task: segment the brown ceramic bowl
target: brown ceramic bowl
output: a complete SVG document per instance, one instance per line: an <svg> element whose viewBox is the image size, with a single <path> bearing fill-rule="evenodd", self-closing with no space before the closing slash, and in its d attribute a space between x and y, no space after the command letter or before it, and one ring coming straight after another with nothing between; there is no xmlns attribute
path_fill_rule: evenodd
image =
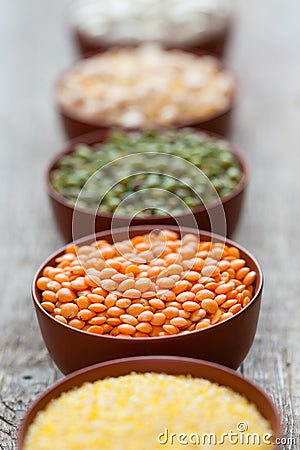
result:
<svg viewBox="0 0 300 450"><path fill-rule="evenodd" d="M163 45L168 50L178 49L200 55L204 52L210 53L222 58L224 54L231 31L232 26L231 21L228 21L222 29L212 33L208 33L200 39L187 44L183 44L177 45L173 44ZM79 27L74 24L71 28L71 32L76 46L81 56L86 57L94 53L103 52L107 51L112 45L102 40L100 40L82 32ZM120 46L121 42L117 45Z"/></svg>
<svg viewBox="0 0 300 450"><path fill-rule="evenodd" d="M117 126L104 117L98 120L94 120L85 118L75 111L62 105L58 97L58 91L62 81L62 78L72 67L63 72L57 81L54 95L55 99L56 109L59 115L65 133L70 139L99 130L103 130L106 131L112 127ZM232 77L234 81L233 87L228 104L224 109L213 114L202 120L188 121L184 121L180 120L169 125L175 128L192 127L200 129L225 136L229 135L233 114L237 91L237 82L234 75L227 67L224 63L219 60L219 67L227 71ZM199 50L197 53L199 57L208 54ZM189 49L182 49L187 51ZM93 56L93 54L88 56Z"/></svg>
<svg viewBox="0 0 300 450"><path fill-rule="evenodd" d="M54 265L55 259L63 254L65 247L61 248L47 259L38 270L34 278L32 289L33 302L44 341L52 358L61 371L65 374L96 363L124 357L146 355L172 355L190 357L212 361L236 369L245 358L252 344L255 334L259 315L262 292L263 278L261 269L254 257L239 245L229 240L225 240L227 244L236 246L239 250L248 267L257 273L252 300L246 307L229 319L207 328L186 334L158 337L118 339L112 336L93 334L73 328L56 320L43 309L40 303L41 299L41 292L36 285L37 279L41 276L45 266ZM158 226L142 226L129 228L129 237L149 233L155 229L163 229L167 227L156 225ZM213 242L225 242L223 237L206 232L200 232L200 239L204 241L211 241L213 236ZM128 228L113 230L114 243L128 238ZM96 239L105 239L112 243L112 231L105 231L96 234ZM188 228L179 228L169 226L168 229L184 234L189 233L195 234L195 230ZM79 245L89 244L95 240L95 236L88 236L77 241Z"/></svg>
<svg viewBox="0 0 300 450"><path fill-rule="evenodd" d="M102 213L95 214L89 210L84 208L76 208L76 214L74 217L74 206L70 203L52 187L51 180L51 173L57 166L58 161L65 155L72 152L75 146L81 143L91 145L105 141L107 135L109 131L103 129L96 132L73 139L68 143L62 152L55 156L49 165L46 174L46 186L47 192L55 219L59 229L66 241L70 241L73 239L72 230L72 223L73 217L76 221L76 238L78 238L96 232L110 229L112 222L114 216L114 226L120 227L128 225L129 217ZM197 226L201 229L216 232L223 235L232 236L237 226L241 212L245 193L248 182L248 171L246 162L242 154L232 147L232 151L236 157L242 170L242 177L239 183L236 187L229 195L222 198L218 205L212 205L207 209L203 206L193 209L192 212L195 219L195 225L191 221L191 215L186 213L172 217L168 215L164 216L153 216L146 218L134 217L130 222L131 225L149 225L162 224L166 226L180 224L186 226Z"/></svg>
<svg viewBox="0 0 300 450"><path fill-rule="evenodd" d="M203 361L186 358L159 356L148 356L150 357L128 358L110 361L92 366L79 371L64 378L48 389L33 403L24 418L18 433L18 449L23 450L26 434L31 424L34 420L39 411L43 410L51 400L57 398L63 393L75 387L79 387L86 382L93 382L106 377L115 377L128 374L133 371L139 373L151 372L162 373L173 375L190 375L207 379L210 381L229 388L248 399L248 401L254 404L260 413L269 423L273 432L272 441L279 440L281 436L281 421L280 416L274 404L270 398L262 389L243 377L233 371L221 366ZM270 450L280 447L275 445L270 445Z"/></svg>

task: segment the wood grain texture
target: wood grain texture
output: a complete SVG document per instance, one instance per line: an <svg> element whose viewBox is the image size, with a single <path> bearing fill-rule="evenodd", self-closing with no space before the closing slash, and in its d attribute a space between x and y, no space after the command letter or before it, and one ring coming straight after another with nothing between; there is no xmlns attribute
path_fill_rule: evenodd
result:
<svg viewBox="0 0 300 450"><path fill-rule="evenodd" d="M300 152L299 124L300 120L300 4L298 0L238 0L237 5L237 21L227 59L238 75L240 86L232 139L245 153L250 164L251 180L242 220L235 238L257 256L264 270L265 284L261 315L257 335L253 346L241 369L244 374L259 384L272 396L282 413L285 438L291 441L281 446L286 450L299 448L300 418L300 309L297 304L299 300L300 238L299 230ZM30 402L60 375L48 356L41 339L31 303L30 288L32 277L40 262L62 243L51 216L43 184L43 173L48 160L64 142L53 106L52 90L55 77L75 57L64 22L67 0L38 1L2 0L0 19L1 38L0 43L1 64L0 77L0 143L1 153L0 176L1 181L0 198L1 219L0 224L1 297L0 332L0 449L6 450L14 449L16 432L19 422Z"/></svg>

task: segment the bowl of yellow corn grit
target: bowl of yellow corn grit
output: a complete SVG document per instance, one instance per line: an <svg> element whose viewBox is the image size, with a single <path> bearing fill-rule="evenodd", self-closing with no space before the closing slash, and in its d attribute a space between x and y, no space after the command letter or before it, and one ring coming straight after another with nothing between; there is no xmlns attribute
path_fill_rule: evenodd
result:
<svg viewBox="0 0 300 450"><path fill-rule="evenodd" d="M127 358L101 363L78 371L64 378L51 387L34 402L23 419L18 435L18 450L47 450L51 449L70 450L138 450L210 448L235 449L278 449L281 435L281 421L278 411L269 396L257 386L232 370L210 362L180 357L157 356Z"/></svg>

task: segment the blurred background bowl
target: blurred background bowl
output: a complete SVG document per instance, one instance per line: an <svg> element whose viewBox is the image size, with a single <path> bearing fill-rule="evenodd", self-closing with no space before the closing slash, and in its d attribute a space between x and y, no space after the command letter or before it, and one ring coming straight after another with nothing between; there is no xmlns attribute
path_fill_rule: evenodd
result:
<svg viewBox="0 0 300 450"><path fill-rule="evenodd" d="M246 162L242 154L230 145L230 149L234 155L240 167L242 174L241 179L237 185L229 195L223 197L218 205L212 205L207 209L201 206L192 209L196 224L200 229L211 231L232 236L237 226L242 210L246 189L248 182L248 170ZM110 229L113 217L114 226L119 227L125 226L129 224L134 225L150 225L161 224L166 226L179 224L186 226L194 226L191 222L191 214L185 213L173 217L168 215L163 216L135 217L131 218L128 216L114 215L102 212L95 215L90 209L76 207L76 239L91 233ZM53 188L51 181L51 174L57 167L58 163L62 157L73 152L75 147L79 144L84 144L91 145L104 142L107 137L109 130L100 130L90 134L78 137L68 142L62 152L55 156L48 166L46 173L46 188L52 210L58 227L62 235L66 241L72 240L72 222L75 207ZM224 229L224 218L223 213L224 212L226 221L226 229ZM212 135L216 138L222 138ZM225 211L220 211L221 208Z"/></svg>
<svg viewBox="0 0 300 450"><path fill-rule="evenodd" d="M268 421L273 432L272 441L281 438L281 420L277 409L268 395L262 389L243 377L233 371L219 365L197 360L186 358L159 356L148 356L150 357L128 358L111 361L86 368L64 378L51 387L35 401L25 415L18 433L18 446L19 450L23 450L25 438L28 430L38 413L40 411L44 410L51 400L58 398L61 394L75 388L79 387L86 382L92 382L109 377L116 377L129 374L132 372L143 373L148 372L163 373L171 375L191 375L196 378L203 378L231 389L235 392L246 398L250 403L254 404L261 415ZM271 450L279 447L270 445Z"/></svg>
<svg viewBox="0 0 300 450"><path fill-rule="evenodd" d="M199 50L198 54L198 58L207 57L213 58L216 64L217 70L227 75L227 82L230 83L230 87L226 87L227 95L226 105L216 107L216 103L220 102L220 97L217 100L214 92L214 109L210 103L211 110L199 118L195 114L191 113L189 119L183 118L179 110L176 117L171 121L171 119L163 123L157 119L153 125L145 123L140 126L140 128L175 127L175 128L194 127L225 136L229 134L232 121L237 93L237 81L231 70L220 60ZM106 53L98 53L75 63L61 73L57 80L54 95L56 109L60 118L65 134L71 139L78 136L98 130L106 130L112 127L118 127L136 130L137 126L124 124L115 120L110 119L109 114L106 112L96 118L85 115L80 111L80 106L74 106L71 104L65 104L62 98L63 86L69 87L71 82L66 79L70 73L74 73L75 67L77 74L81 64L95 57L106 57ZM108 50L115 53L122 52L132 52L134 48L128 47L122 47L118 46ZM194 102L195 94L190 99L188 104L196 111L201 108L201 103ZM133 105L127 106L127 110L139 110L140 106ZM169 95L172 90L168 88L162 97L161 101L165 101L165 96ZM173 106L172 99L169 99L167 105ZM191 52L182 52L183 56ZM213 94L209 93L210 102ZM164 64L160 63L160 67L163 68ZM76 88L72 84L74 93ZM156 49L155 52L164 51ZM116 94L113 91L112 98ZM146 94L145 98L150 102ZM116 85L115 81L112 86ZM224 78L222 82L224 86ZM85 83L90 82L86 80Z"/></svg>
<svg viewBox="0 0 300 450"><path fill-rule="evenodd" d="M257 274L254 286L253 297L250 303L229 319L204 329L190 332L186 334L143 338L125 338L119 339L109 335L97 335L73 328L58 321L43 309L41 305L42 293L37 287L37 280L42 276L43 270L46 266L54 266L56 259L64 253L65 247L61 248L47 259L38 270L34 278L32 288L32 295L38 321L44 341L52 358L60 370L65 374L96 363L124 357L144 355L171 355L191 357L212 361L236 369L245 358L252 344L256 331L262 295L263 277L260 266L253 256L241 246L230 240L226 240L226 244L238 248L248 267ZM163 229L167 227L157 225L149 226L129 227L129 238L149 233L155 229ZM223 237L206 232L200 232L200 239L204 241L225 242ZM114 243L128 238L128 228L113 230ZM96 239L104 239L111 243L113 242L111 230L97 233ZM173 227L169 226L167 229L183 234L195 233L194 229ZM88 244L95 241L95 235L78 240L79 245Z"/></svg>
<svg viewBox="0 0 300 450"><path fill-rule="evenodd" d="M186 0L183 5L178 1L161 2L152 0L145 2L137 2L133 0L123 1L123 8L118 7L118 14L113 6L114 2L105 3L100 0L80 1L74 3L71 7L68 19L76 47L83 57L93 52L104 51L115 45L138 45L144 42L154 41L162 45L167 49L180 49L199 54L202 50L222 57L232 29L234 10L231 0L204 2L190 2Z"/></svg>
<svg viewBox="0 0 300 450"><path fill-rule="evenodd" d="M215 55L222 58L225 52L228 41L231 33L232 25L232 20L228 20L222 29L212 33L207 33L200 39L189 44L180 44L176 45L171 43L162 46L167 50L172 50L177 49L195 54L200 56L204 52ZM110 47L109 43L97 38L91 36L81 31L79 27L73 24L71 30L76 47L82 57L87 57L95 53L103 52L107 51ZM121 42L118 42L117 46L121 46Z"/></svg>

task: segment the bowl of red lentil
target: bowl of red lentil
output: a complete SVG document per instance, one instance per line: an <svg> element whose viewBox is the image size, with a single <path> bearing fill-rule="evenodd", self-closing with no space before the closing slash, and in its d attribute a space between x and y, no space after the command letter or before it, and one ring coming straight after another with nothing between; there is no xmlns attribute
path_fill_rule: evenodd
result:
<svg viewBox="0 0 300 450"><path fill-rule="evenodd" d="M211 443L229 448L240 449L246 447L253 450L278 448L281 436L281 420L277 409L269 396L258 386L232 370L216 364L190 358L159 356L147 356L121 359L98 364L76 372L64 378L48 389L31 405L24 418L18 433L18 450L47 450L51 448L59 448L63 441L66 450L82 447L77 443L82 441L88 450L98 450L100 441L102 449L120 448L127 450L138 448L153 450L161 447L179 449L184 445L188 448L194 448L196 444L206 446L209 438Z"/></svg>
<svg viewBox="0 0 300 450"><path fill-rule="evenodd" d="M142 131L101 130L72 139L49 163L46 172L46 188L52 211L58 228L67 243L73 239L74 222L76 221L76 238L109 229L114 221L115 227L123 227L129 224L136 226L162 224L166 226L178 224L216 232L223 235L232 236L238 225L242 210L249 178L248 165L242 153L229 142L220 136L192 128L173 129L166 129ZM134 189L147 191L147 199L133 204L133 210L123 210L117 206L132 195ZM124 167L112 165L110 171L102 172L102 167L109 167L109 161L131 155L133 155L127 171L128 187L124 185L122 172ZM172 169L169 160L163 160L160 169L156 158L154 167L159 176L152 176L153 164L149 152L157 151L157 156L162 158L167 151L169 157L180 157L179 166ZM110 200L114 202L114 208L107 204L104 196L99 208L100 191L104 189L108 192L117 183L122 189ZM87 199L80 203L78 199L92 176L98 169L100 176L86 195ZM163 190L166 195L158 204L151 192L153 188ZM136 214L148 201L152 212L146 215ZM149 176L135 184L139 177L141 157L144 173L149 172ZM173 204L172 194L179 195L185 205L176 206L177 201ZM170 185L170 177L170 175L176 174L177 184ZM205 192L211 192L211 187L215 188L213 196L209 199ZM204 186L203 194L194 194ZM140 152L137 157L133 160L135 152ZM116 181L116 173L121 175ZM162 206L163 216L159 213ZM189 197L192 191L193 198Z"/></svg>
<svg viewBox="0 0 300 450"><path fill-rule="evenodd" d="M227 136L230 130L232 113L235 103L237 82L230 70L217 58L208 54L197 55L183 50L167 50L155 45L148 44L136 47L118 47L85 58L72 65L59 76L55 88L55 103L66 135L71 138L97 130L118 127L126 129L145 129L171 126L178 127L192 126Z"/></svg>
<svg viewBox="0 0 300 450"><path fill-rule="evenodd" d="M234 242L204 231L198 232L190 228L165 227L157 225L135 227L127 228L101 232L65 246L56 252L44 262L35 275L32 290L34 305L42 335L51 357L64 374L95 363L123 357L154 354L192 357L212 361L236 369L245 358L251 346L255 335L261 302L263 278L259 264L249 252Z"/></svg>
<svg viewBox="0 0 300 450"><path fill-rule="evenodd" d="M186 1L184 5L179 0L172 0L161 2L150 0L139 2L127 0L121 13L116 14L116 2L75 2L70 11L70 28L77 47L82 56L86 56L94 52L104 51L116 45L121 46L135 46L145 42L158 42L166 48L171 49L177 48L198 54L202 50L219 56L223 55L232 28L233 16L232 2L202 2Z"/></svg>

